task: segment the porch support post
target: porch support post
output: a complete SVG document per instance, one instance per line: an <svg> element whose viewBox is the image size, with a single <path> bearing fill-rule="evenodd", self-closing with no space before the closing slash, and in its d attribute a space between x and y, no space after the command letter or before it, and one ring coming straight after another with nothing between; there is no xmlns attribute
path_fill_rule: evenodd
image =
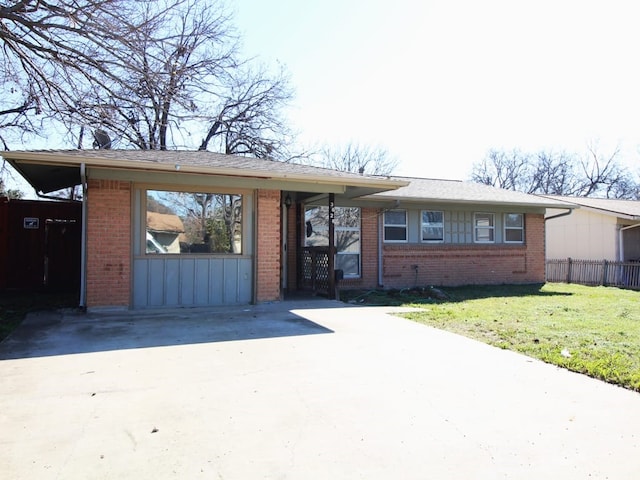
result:
<svg viewBox="0 0 640 480"><path fill-rule="evenodd" d="M329 239L328 270L328 299L335 299L336 293L335 264L335 235L334 233L335 229L334 225L335 211L335 194L331 193L329 195L329 229L328 233Z"/></svg>
<svg viewBox="0 0 640 480"><path fill-rule="evenodd" d="M303 217L302 206L296 199L295 206L295 221L296 237L295 246L296 268L295 289L296 291L302 288L303 283L302 279L303 253L303 248L304 246L302 229Z"/></svg>

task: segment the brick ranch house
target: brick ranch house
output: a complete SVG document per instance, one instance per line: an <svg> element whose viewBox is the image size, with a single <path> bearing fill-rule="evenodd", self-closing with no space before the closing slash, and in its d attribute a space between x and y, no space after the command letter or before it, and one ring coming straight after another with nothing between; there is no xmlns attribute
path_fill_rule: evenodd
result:
<svg viewBox="0 0 640 480"><path fill-rule="evenodd" d="M108 150L2 152L4 156L38 192L46 194L72 185L83 185L82 273L79 305L92 309L128 309L260 303L281 300L285 294L307 290L334 296L336 280L341 288L401 288L426 285L541 283L545 280L545 213L547 208L569 208L563 202L466 182L360 175L307 166L205 152ZM165 232L158 224L158 218L175 218ZM170 237L171 249L161 239Z"/></svg>

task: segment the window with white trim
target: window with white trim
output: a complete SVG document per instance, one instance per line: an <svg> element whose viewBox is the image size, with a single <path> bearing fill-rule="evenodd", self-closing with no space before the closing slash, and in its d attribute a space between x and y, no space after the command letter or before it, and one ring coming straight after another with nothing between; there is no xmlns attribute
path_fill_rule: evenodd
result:
<svg viewBox="0 0 640 480"><path fill-rule="evenodd" d="M421 238L423 242L443 242L444 238L444 213L441 211L423 210L421 217Z"/></svg>
<svg viewBox="0 0 640 480"><path fill-rule="evenodd" d="M383 215L384 229L384 242L407 242L408 237L407 232L407 214L406 210L386 210Z"/></svg>
<svg viewBox="0 0 640 480"><path fill-rule="evenodd" d="M492 213L474 213L474 241L478 243L491 243L495 242L495 215Z"/></svg>
<svg viewBox="0 0 640 480"><path fill-rule="evenodd" d="M504 243L524 243L524 215L520 213L506 213L504 216Z"/></svg>

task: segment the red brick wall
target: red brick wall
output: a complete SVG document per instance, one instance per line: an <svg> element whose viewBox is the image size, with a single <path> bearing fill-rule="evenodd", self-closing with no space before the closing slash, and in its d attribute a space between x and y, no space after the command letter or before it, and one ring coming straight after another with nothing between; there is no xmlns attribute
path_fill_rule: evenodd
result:
<svg viewBox="0 0 640 480"><path fill-rule="evenodd" d="M86 279L87 307L116 306L129 306L130 301L131 243L131 183L122 181L98 180L90 180L88 184L87 209L87 275Z"/></svg>
<svg viewBox="0 0 640 480"><path fill-rule="evenodd" d="M545 225L544 214L527 214L525 217L525 231L527 250L527 268L534 283L543 282L546 280L546 250Z"/></svg>
<svg viewBox="0 0 640 480"><path fill-rule="evenodd" d="M431 285L452 286L470 284L533 283L545 282L545 252L544 219L542 214L527 214L525 218L525 245L501 244L484 245L474 244L458 245L436 244L383 244L383 288L400 288ZM361 219L362 277L358 279L344 279L338 286L343 289L356 288L378 288L379 210L372 208L361 208ZM296 241L295 206L289 210L288 237L289 246L288 255L289 276L288 287L294 292L296 288ZM417 277L413 264L418 266Z"/></svg>
<svg viewBox="0 0 640 480"><path fill-rule="evenodd" d="M401 288L432 285L453 286L470 284L541 283L545 281L544 234L544 217L539 214L527 214L525 219L526 231L526 243L522 245L498 244L486 245L474 244L460 245L440 244L436 245L416 244L385 244L383 248L384 257L383 264L383 282L385 288Z"/></svg>
<svg viewBox="0 0 640 480"><path fill-rule="evenodd" d="M280 191L274 190L257 190L257 244L256 248L257 284L256 301L261 302L279 300L281 292L280 284L281 280L280 270L281 266L281 227L280 216L281 212Z"/></svg>

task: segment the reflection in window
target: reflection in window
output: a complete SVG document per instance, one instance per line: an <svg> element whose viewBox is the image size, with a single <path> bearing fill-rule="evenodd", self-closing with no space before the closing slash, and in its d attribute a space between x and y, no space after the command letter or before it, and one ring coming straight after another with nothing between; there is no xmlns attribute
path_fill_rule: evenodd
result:
<svg viewBox="0 0 640 480"><path fill-rule="evenodd" d="M443 218L444 216L442 211L422 211L422 223L421 227L422 237L422 241L429 242L442 242L444 239L443 232L444 234L444 225Z"/></svg>
<svg viewBox="0 0 640 480"><path fill-rule="evenodd" d="M474 227L475 241L481 243L489 243L494 242L494 227L495 223L494 218L494 214L490 213L476 213L474 216Z"/></svg>
<svg viewBox="0 0 640 480"><path fill-rule="evenodd" d="M234 194L179 192L148 190L146 206L146 254L188 254L199 253L222 254L242 254L242 196Z"/></svg>
<svg viewBox="0 0 640 480"><path fill-rule="evenodd" d="M505 235L505 242L510 243L524 243L524 215L519 213L509 213L504 215Z"/></svg>
<svg viewBox="0 0 640 480"><path fill-rule="evenodd" d="M404 210L388 210L384 212L384 242L407 242L407 212Z"/></svg>
<svg viewBox="0 0 640 480"><path fill-rule="evenodd" d="M335 207L334 214L334 232L336 252L335 268L343 270L345 277L360 277L360 255L361 251L360 232L360 209L356 207ZM306 207L305 212L305 221L306 225L305 246L310 247L329 246L329 210L327 206L320 206L316 207Z"/></svg>

